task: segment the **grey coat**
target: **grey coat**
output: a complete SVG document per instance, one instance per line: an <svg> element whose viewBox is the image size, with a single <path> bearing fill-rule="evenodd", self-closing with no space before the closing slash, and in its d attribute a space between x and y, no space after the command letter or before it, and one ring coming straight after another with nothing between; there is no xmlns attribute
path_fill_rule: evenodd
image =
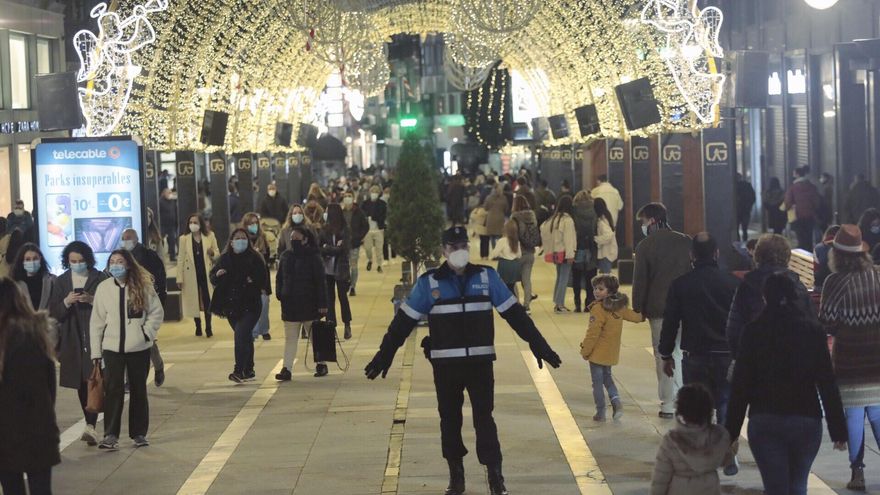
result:
<svg viewBox="0 0 880 495"><path fill-rule="evenodd" d="M90 322L92 305L81 302L66 308L64 298L73 290L71 273L69 269L56 279L52 289L48 307L50 314L59 323L53 327L52 341L55 345L58 359L61 364L60 383L62 387L78 389L88 378L92 370L90 336ZM98 285L107 277L104 273L92 268L84 288L85 292L94 295Z"/></svg>
<svg viewBox="0 0 880 495"><path fill-rule="evenodd" d="M43 277L41 294L40 298L39 307L33 309L42 310L48 309L50 300L51 292L57 278L52 273L46 273ZM16 282L18 286L24 293L28 293L28 288L25 281L21 280ZM31 301L29 297L27 301Z"/></svg>

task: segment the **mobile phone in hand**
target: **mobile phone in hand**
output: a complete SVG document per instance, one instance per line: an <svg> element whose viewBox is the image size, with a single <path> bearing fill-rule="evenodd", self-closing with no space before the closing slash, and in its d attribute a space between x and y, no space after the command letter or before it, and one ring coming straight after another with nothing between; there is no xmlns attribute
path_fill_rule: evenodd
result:
<svg viewBox="0 0 880 495"><path fill-rule="evenodd" d="M77 288L72 291L76 294L82 294L84 293L84 289L82 288Z"/></svg>

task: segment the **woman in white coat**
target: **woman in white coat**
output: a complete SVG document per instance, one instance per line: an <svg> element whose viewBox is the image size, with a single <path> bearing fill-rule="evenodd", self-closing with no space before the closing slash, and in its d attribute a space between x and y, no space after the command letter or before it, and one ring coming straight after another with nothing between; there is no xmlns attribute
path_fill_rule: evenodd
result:
<svg viewBox="0 0 880 495"><path fill-rule="evenodd" d="M96 366L104 364L105 414L105 438L99 445L100 450L117 451L125 396L125 376L128 376L130 398L129 411L129 435L137 448L148 445L146 438L149 425L149 410L147 392L147 377L150 366L150 352L164 318L164 311L160 300L154 288L152 277L134 258L131 253L123 249L114 251L109 258L107 269L112 277L100 283L96 291L90 321L91 356Z"/></svg>
<svg viewBox="0 0 880 495"><path fill-rule="evenodd" d="M565 297L574 261L577 241L574 221L572 216L573 210L572 196L560 196L554 215L542 224L541 229L542 243L545 255L545 260L556 265L557 276L554 291L554 313L567 313L571 311L564 306Z"/></svg>
<svg viewBox="0 0 880 495"><path fill-rule="evenodd" d="M613 217L608 208L605 202L601 197L594 200L594 209L598 218L597 229L597 234L595 239L598 249L597 256L599 273L606 274L610 274L613 262L618 258L618 247L613 222Z"/></svg>
<svg viewBox="0 0 880 495"><path fill-rule="evenodd" d="M180 236L177 270L177 281L181 291L182 318L194 318L196 327L195 336L202 336L201 313L205 313L205 334L208 338L212 337L210 305L214 286L208 283L208 275L213 265L214 258L220 255L216 239L213 233L207 230L204 222L199 214L191 214L188 219L186 232Z"/></svg>

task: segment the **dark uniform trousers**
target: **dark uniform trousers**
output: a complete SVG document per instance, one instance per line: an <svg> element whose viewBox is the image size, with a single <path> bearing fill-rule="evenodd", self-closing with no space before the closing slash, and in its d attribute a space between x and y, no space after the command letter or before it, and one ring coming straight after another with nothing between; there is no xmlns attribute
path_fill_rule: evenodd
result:
<svg viewBox="0 0 880 495"><path fill-rule="evenodd" d="M441 421L442 456L447 459L459 459L464 457L468 452L464 445L461 432L463 421L462 409L464 400L464 391L467 390L472 407L473 422L476 433L476 444L478 460L483 466L500 463L502 458L496 425L492 415L494 407L494 381L493 362L463 362L433 365L434 380L438 403L438 408Z"/></svg>
<svg viewBox="0 0 880 495"><path fill-rule="evenodd" d="M146 436L149 425L149 410L147 394L147 377L150 365L150 349L129 353L119 353L103 350L103 358L105 367L104 376L105 398L105 434L112 434L118 438L120 434L125 392L125 375L128 374L130 390L129 419L129 437L133 438L140 435Z"/></svg>

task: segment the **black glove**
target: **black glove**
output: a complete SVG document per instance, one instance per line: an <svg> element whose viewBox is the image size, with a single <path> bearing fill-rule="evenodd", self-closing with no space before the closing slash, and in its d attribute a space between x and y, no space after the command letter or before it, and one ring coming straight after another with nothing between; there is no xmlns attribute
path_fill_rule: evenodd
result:
<svg viewBox="0 0 880 495"><path fill-rule="evenodd" d="M430 360L431 344L431 337L429 336L425 336L421 342L421 346L423 350L425 357Z"/></svg>
<svg viewBox="0 0 880 495"><path fill-rule="evenodd" d="M381 374L383 379L385 378L391 366L391 360L386 360L380 350L365 368L365 375L368 379L373 380Z"/></svg>
<svg viewBox="0 0 880 495"><path fill-rule="evenodd" d="M548 364L554 368L558 368L561 364L561 360L557 353L553 351L545 341L542 345L536 345L530 344L530 349L537 360L539 369L543 369L543 365L542 361L547 361Z"/></svg>

